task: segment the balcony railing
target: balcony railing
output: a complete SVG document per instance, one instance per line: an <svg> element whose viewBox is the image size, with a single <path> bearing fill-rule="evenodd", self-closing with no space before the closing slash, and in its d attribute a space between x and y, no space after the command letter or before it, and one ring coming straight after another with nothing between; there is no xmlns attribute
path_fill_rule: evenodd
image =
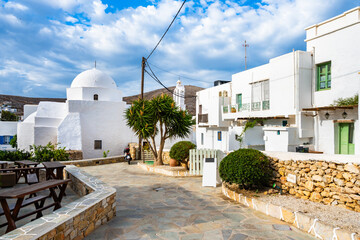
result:
<svg viewBox="0 0 360 240"><path fill-rule="evenodd" d="M270 108L270 102L269 100L265 100L267 101L248 103L244 103L240 105L239 104L233 105L225 105L222 107L223 111L223 113L233 113L247 111L252 111L269 110Z"/></svg>
<svg viewBox="0 0 360 240"><path fill-rule="evenodd" d="M251 105L251 110L254 111L260 111L261 107L261 102L253 102Z"/></svg>
<svg viewBox="0 0 360 240"><path fill-rule="evenodd" d="M198 123L208 123L208 114L198 114Z"/></svg>
<svg viewBox="0 0 360 240"><path fill-rule="evenodd" d="M269 110L270 108L270 101L268 100L264 101L262 103L262 110Z"/></svg>

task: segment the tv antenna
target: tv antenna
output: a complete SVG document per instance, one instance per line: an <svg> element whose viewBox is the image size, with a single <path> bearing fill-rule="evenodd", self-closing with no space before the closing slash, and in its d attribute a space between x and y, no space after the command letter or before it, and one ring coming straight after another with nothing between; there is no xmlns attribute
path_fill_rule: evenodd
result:
<svg viewBox="0 0 360 240"><path fill-rule="evenodd" d="M249 47L249 44L247 44L246 39L243 45L242 45L245 49L245 70L247 70L247 55L246 48Z"/></svg>

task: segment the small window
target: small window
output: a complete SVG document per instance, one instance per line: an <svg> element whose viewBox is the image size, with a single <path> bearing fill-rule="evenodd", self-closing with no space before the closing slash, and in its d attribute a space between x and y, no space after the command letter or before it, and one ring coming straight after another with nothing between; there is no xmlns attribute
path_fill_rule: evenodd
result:
<svg viewBox="0 0 360 240"><path fill-rule="evenodd" d="M95 140L94 143L94 148L95 150L100 149L101 151L102 147L102 140Z"/></svg>
<svg viewBox="0 0 360 240"><path fill-rule="evenodd" d="M96 102L98 99L98 94L94 94L94 95L93 97Z"/></svg>
<svg viewBox="0 0 360 240"><path fill-rule="evenodd" d="M223 132L219 131L217 133L217 139L218 141L222 141L222 133Z"/></svg>
<svg viewBox="0 0 360 240"><path fill-rule="evenodd" d="M220 90L219 94L219 97L222 97L222 92Z"/></svg>
<svg viewBox="0 0 360 240"><path fill-rule="evenodd" d="M325 63L317 65L317 89L318 91L331 89L331 62L326 62L328 63Z"/></svg>
<svg viewBox="0 0 360 240"><path fill-rule="evenodd" d="M224 97L228 97L228 92L226 91L224 91L223 94Z"/></svg>
<svg viewBox="0 0 360 240"><path fill-rule="evenodd" d="M204 145L204 133L201 133L201 145Z"/></svg>
<svg viewBox="0 0 360 240"><path fill-rule="evenodd" d="M4 144L8 144L6 145L10 144L11 138L11 136L4 136Z"/></svg>

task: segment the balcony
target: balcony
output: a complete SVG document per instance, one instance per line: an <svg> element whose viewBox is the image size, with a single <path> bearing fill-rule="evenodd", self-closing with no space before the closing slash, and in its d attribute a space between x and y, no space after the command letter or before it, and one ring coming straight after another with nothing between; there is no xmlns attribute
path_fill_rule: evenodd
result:
<svg viewBox="0 0 360 240"><path fill-rule="evenodd" d="M198 114L198 123L208 123L208 114Z"/></svg>
<svg viewBox="0 0 360 240"><path fill-rule="evenodd" d="M237 105L223 105L222 109L224 114L231 113L243 112L248 111L259 111L270 110L270 101L268 100L260 102L244 103L240 105L236 104Z"/></svg>

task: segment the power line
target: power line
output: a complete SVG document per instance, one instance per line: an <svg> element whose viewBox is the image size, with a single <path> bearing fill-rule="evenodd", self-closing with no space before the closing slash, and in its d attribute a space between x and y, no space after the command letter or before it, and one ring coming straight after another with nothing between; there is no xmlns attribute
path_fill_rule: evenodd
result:
<svg viewBox="0 0 360 240"><path fill-rule="evenodd" d="M158 43L156 45L147 58L148 59L150 58L153 53L157 48L160 43L165 36L166 34L169 30L176 19L178 15L183 7L187 0L184 0L180 8L170 24L163 35L162 36Z"/></svg>
<svg viewBox="0 0 360 240"><path fill-rule="evenodd" d="M156 68L160 70L168 73L179 77L185 79L187 79L200 82L207 83L211 83L213 82L204 81L200 80L187 77L177 74L161 68L157 66L152 63L150 63L148 62L149 65L151 65Z"/></svg>
<svg viewBox="0 0 360 240"><path fill-rule="evenodd" d="M176 96L181 97L185 99L186 98L195 98L198 96L187 96L179 95L175 93L163 84L156 75L153 71L149 65L147 61L145 62L148 64L146 64L151 72L150 74L145 68L145 72L152 78L167 90L167 91Z"/></svg>

